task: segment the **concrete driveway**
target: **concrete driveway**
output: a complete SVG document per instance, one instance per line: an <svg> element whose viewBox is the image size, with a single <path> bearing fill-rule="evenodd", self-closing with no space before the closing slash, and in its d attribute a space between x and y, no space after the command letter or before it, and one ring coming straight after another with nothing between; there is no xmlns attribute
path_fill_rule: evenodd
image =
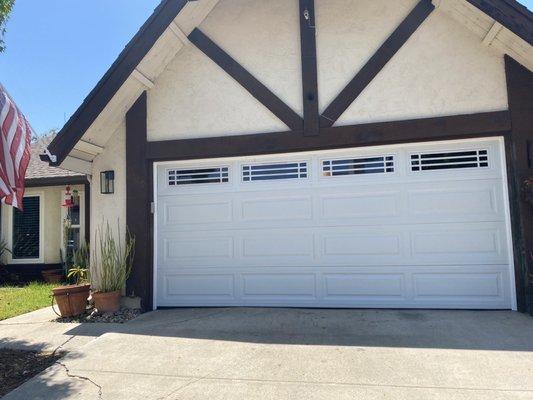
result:
<svg viewBox="0 0 533 400"><path fill-rule="evenodd" d="M7 395L4 399L212 399L448 399L533 399L533 318L513 312L285 309L241 309L184 309L162 310L146 314L127 324L111 327L109 332L71 351L61 362ZM74 337L83 336L86 328L80 325L65 333Z"/></svg>

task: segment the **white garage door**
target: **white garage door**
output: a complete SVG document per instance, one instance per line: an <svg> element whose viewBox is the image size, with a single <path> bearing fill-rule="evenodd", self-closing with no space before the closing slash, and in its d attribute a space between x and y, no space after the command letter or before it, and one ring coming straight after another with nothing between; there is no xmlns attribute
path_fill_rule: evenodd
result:
<svg viewBox="0 0 533 400"><path fill-rule="evenodd" d="M404 145L240 158L203 160L157 164L155 249L155 299L157 306L259 306L473 308L505 309L514 307L513 271L508 219L508 206L502 139L491 139Z"/></svg>

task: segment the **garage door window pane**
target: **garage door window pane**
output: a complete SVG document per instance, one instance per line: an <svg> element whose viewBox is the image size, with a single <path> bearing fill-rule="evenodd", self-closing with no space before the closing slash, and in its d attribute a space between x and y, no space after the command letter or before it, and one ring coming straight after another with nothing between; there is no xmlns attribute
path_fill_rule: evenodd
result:
<svg viewBox="0 0 533 400"><path fill-rule="evenodd" d="M12 255L13 259L38 259L40 256L39 252L40 246L40 197L37 196L23 197L23 212L17 209L13 210L13 244Z"/></svg>
<svg viewBox="0 0 533 400"><path fill-rule="evenodd" d="M242 168L242 178L244 182L254 181L277 180L307 178L308 174L306 162L295 162L291 163L274 163L270 164L244 165Z"/></svg>
<svg viewBox="0 0 533 400"><path fill-rule="evenodd" d="M168 170L168 182L169 186L173 186L197 184L224 183L229 181L229 171L228 167L214 167L210 168L191 169L177 170Z"/></svg>
<svg viewBox="0 0 533 400"><path fill-rule="evenodd" d="M322 164L323 177L324 176L328 177L333 176L354 175L384 173L390 173L394 172L394 156L380 156L376 157L355 158L345 159L340 159L324 160Z"/></svg>
<svg viewBox="0 0 533 400"><path fill-rule="evenodd" d="M488 161L488 150L474 150L472 151L446 152L422 154L415 154L411 155L411 167L412 171L440 170L451 169L476 168L484 168L489 166Z"/></svg>

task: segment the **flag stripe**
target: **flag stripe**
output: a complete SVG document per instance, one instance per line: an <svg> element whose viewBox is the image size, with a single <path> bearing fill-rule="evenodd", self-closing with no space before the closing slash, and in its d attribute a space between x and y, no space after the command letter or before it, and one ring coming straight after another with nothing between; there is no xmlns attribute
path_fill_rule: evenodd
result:
<svg viewBox="0 0 533 400"><path fill-rule="evenodd" d="M30 146L32 131L31 126L16 105L3 86L0 83L0 198L4 203L12 205L22 210L22 200L24 193L24 182L26 170L30 159Z"/></svg>

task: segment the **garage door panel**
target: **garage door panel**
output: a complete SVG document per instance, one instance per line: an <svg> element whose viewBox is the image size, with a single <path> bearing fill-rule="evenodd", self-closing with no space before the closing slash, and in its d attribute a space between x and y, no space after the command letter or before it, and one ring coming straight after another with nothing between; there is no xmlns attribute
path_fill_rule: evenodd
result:
<svg viewBox="0 0 533 400"><path fill-rule="evenodd" d="M352 301L377 300L378 297L384 300L400 300L406 298L405 277L403 274L382 274L360 273L324 273L324 298L327 300L337 300L341 298L345 301L352 299Z"/></svg>
<svg viewBox="0 0 533 400"><path fill-rule="evenodd" d="M488 265L508 262L507 245L504 232L497 226L488 227L486 223L478 227L475 223L474 226L465 226L459 227L455 225L433 226L417 230L411 234L411 248L413 261L424 262L432 262L436 264L451 263L476 264L483 263Z"/></svg>
<svg viewBox="0 0 533 400"><path fill-rule="evenodd" d="M332 195L324 195L320 196L321 211L320 216L322 220L336 220L340 219L346 222L351 223L350 219L366 219L380 217L395 217L399 216L398 205L400 194L399 192L376 193L361 194L361 192L355 192L353 193L348 193Z"/></svg>
<svg viewBox="0 0 533 400"><path fill-rule="evenodd" d="M350 256L370 256L376 255L380 256L389 255L401 256L401 244L402 240L400 234L365 234L357 232L349 233L345 233L341 235L335 234L336 230L332 230L332 235L321 235L322 249L322 257L326 258L334 256L345 257ZM355 259L353 257L349 257L351 261Z"/></svg>
<svg viewBox="0 0 533 400"><path fill-rule="evenodd" d="M498 189L502 182L484 181L478 182L474 181L459 185L450 183L433 188L416 189L418 188L408 189L408 203L407 210L409 218L416 218L420 221L430 220L434 222L436 221L451 222L459 220L463 222L474 221L502 221L505 217L504 213L503 200Z"/></svg>
<svg viewBox="0 0 533 400"><path fill-rule="evenodd" d="M162 218L160 218L160 228L164 230L183 229L188 225L192 225L226 223L230 224L233 220L233 208L232 201L226 198L192 199L185 200L177 198L164 198L160 206L160 210L162 210Z"/></svg>
<svg viewBox="0 0 533 400"><path fill-rule="evenodd" d="M314 252L314 244L313 235L303 234L300 230L293 233L283 234L279 232L274 232L270 234L256 235L246 236L242 238L242 254L243 258L280 258L285 259L293 257L308 259L312 259Z"/></svg>
<svg viewBox="0 0 533 400"><path fill-rule="evenodd" d="M300 306L323 307L510 308L514 303L513 278L505 175L502 161L503 141L491 139L389 146L304 153L167 163L159 167L157 207L157 304L169 306Z"/></svg>
<svg viewBox="0 0 533 400"><path fill-rule="evenodd" d="M165 258L163 264L170 264L184 260L210 260L214 258L218 260L223 259L229 259L234 257L234 240L230 237L207 237L203 238L197 237L188 237L179 235L171 239L166 239L163 241Z"/></svg>
<svg viewBox="0 0 533 400"><path fill-rule="evenodd" d="M243 297L260 298L273 298L277 299L296 298L310 300L316 300L317 296L316 285L316 275L312 273L242 273L243 290L242 293Z"/></svg>
<svg viewBox="0 0 533 400"><path fill-rule="evenodd" d="M313 203L312 196L298 197L294 196L280 197L273 197L264 196L253 198L247 198L240 203L241 211L241 221L245 223L261 221L265 222L270 221L282 221L284 222L306 220L312 220L313 216Z"/></svg>
<svg viewBox="0 0 533 400"><path fill-rule="evenodd" d="M162 294L165 299L179 298L182 297L192 298L196 297L199 300L226 300L235 298L235 278L234 274L223 274L211 273L207 274L193 273L169 273L162 271L161 281L164 283L162 288Z"/></svg>

